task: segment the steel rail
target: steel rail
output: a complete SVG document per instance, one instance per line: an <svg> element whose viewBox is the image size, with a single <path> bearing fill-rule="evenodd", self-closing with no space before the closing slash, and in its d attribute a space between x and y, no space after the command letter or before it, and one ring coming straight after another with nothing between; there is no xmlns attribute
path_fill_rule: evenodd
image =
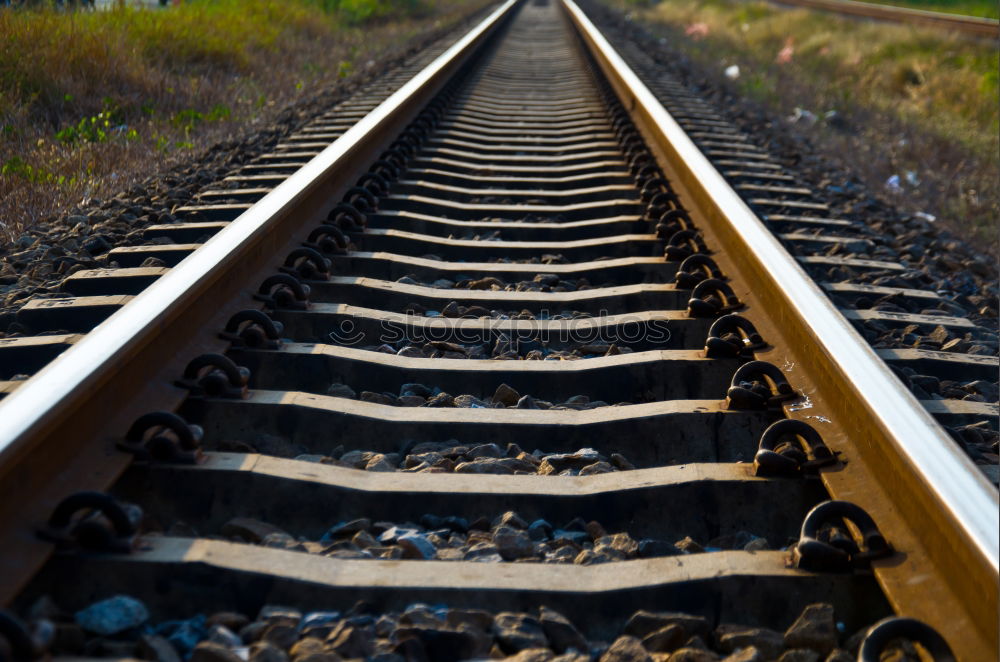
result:
<svg viewBox="0 0 1000 662"><path fill-rule="evenodd" d="M776 4L796 6L842 14L915 25L923 25L960 32L974 36L995 39L1000 37L1000 20L917 9L852 0L771 0Z"/></svg>
<svg viewBox="0 0 1000 662"><path fill-rule="evenodd" d="M562 2L592 55L630 112L704 233L708 246L728 248L715 256L752 316L766 317L757 326L774 347L757 353L783 368L801 392L818 400L808 412L825 424L824 435L849 463L821 474L830 495L858 502L870 512L898 553L874 564L876 576L896 611L926 620L944 634L962 659L978 659L995 645L997 495L919 403L911 396L695 146L571 0ZM430 66L262 200L0 404L0 537L9 548L26 548L24 537L52 506L43 499L72 487L107 488L131 460L113 448L137 407L179 403L186 395L172 384L177 358L223 344L212 332L224 316L249 297L249 289L324 214L332 197L342 191L512 12L518 0L510 0ZM713 567L720 555L696 557L691 568L673 573L674 561L640 561L619 572L532 567L514 582L507 571L473 573L467 581L440 580L435 565L423 562L416 576L407 562L345 561L296 557L297 552L257 549L248 554L242 545L165 537L123 562L113 556L69 558L82 585L111 573L110 583L132 588L151 563L165 576L201 573L206 564L221 573L273 573L295 590L310 581L327 596L358 590L403 594L410 589L460 589L474 596L487 589L514 601L527 592L547 594L608 591L728 578ZM344 413L374 421L404 425L538 424L536 414L521 411L484 418L430 409L419 414L365 402L316 403L324 396L307 396L316 415L299 422L329 425ZM870 577L804 572L784 566L785 551L735 556L729 577L771 575L792 582L839 585L837 603L886 609ZM305 391L268 390L267 385L237 403L192 402L187 412L212 435L228 419L253 421L249 408L306 407ZM564 436L577 424L632 422L645 412L672 413L680 403L635 405L631 411L547 414ZM0 586L0 604L17 592L19 578L4 555L0 575L15 580ZM35 540L36 558L21 556L21 568L40 565L51 550ZM557 242L506 241L506 249L544 248ZM501 115L508 106L472 99L469 105ZM715 411L723 406L715 400L690 401L697 411ZM587 243L637 242L635 235L611 236ZM18 540L5 537L19 507ZM367 233L368 240L384 240L392 233L374 228ZM451 249L468 250L473 241L448 239ZM444 200L408 196L418 202L452 208ZM662 431L665 419L647 417L647 425ZM564 116L574 116L576 102L566 99ZM214 494L220 482L211 478L203 484ZM652 432L639 430L634 439L652 438ZM741 475L745 467L720 467ZM786 406L789 418L805 416ZM150 388L161 398L144 398Z"/></svg>
<svg viewBox="0 0 1000 662"><path fill-rule="evenodd" d="M649 143L661 152L662 164L695 203L687 206L702 212L707 236L726 248L719 261L731 263L741 282L755 285L745 296L779 321L775 328L801 365L807 365L811 383L847 434L845 441L853 451L847 471L822 474L833 498L852 498L872 513L884 531L897 533L897 548L912 559L927 555L922 571L947 575L947 585L935 587L954 593L951 597L935 594L927 577L910 577L913 567L874 563L876 575L897 610L925 619L941 631L964 659L979 659L986 650L997 651L996 615L1000 558L1000 507L996 490L897 378L725 180L573 0L562 0L574 25ZM858 483L863 473L876 482L874 487Z"/></svg>
<svg viewBox="0 0 1000 662"><path fill-rule="evenodd" d="M286 246L296 244L296 234L321 219L332 193L347 188L377 155L510 15L518 0L507 0L430 64L324 150L194 252L0 402L0 537L8 548L0 564L0 575L11 580L0 583L0 605L10 600L27 578L24 566L40 567L49 547L23 533L45 519L59 496L42 494L29 503L23 502L25 493L39 494L54 481L62 481L62 493L74 489L106 489L127 465L124 454L114 452L113 434L123 435L127 421L143 412L143 395L152 392L165 401L179 404L184 394L165 379L154 378L176 353L195 354L214 343L225 346L212 335L194 333L201 323L221 314L213 300L244 300L252 306L249 288L260 281L255 274L263 268L272 273ZM20 553L12 549L16 543L25 549Z"/></svg>

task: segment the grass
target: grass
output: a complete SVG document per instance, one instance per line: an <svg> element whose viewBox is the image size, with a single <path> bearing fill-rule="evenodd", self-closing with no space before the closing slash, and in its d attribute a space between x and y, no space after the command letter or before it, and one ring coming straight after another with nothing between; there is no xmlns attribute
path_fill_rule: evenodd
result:
<svg viewBox="0 0 1000 662"><path fill-rule="evenodd" d="M920 206L968 236L995 242L1000 196L997 189L1000 124L997 51L994 44L934 30L840 18L826 13L776 7L763 1L715 0L663 0L659 3L608 1L633 13L633 19L671 36L671 46L690 55L701 67L722 81L725 68L736 63L742 75L732 84L746 96L786 118L802 108L820 117L832 110L847 124L847 130L835 130L819 122L813 134L835 154L867 154L855 164L871 188L880 191L889 176L913 173L911 180L904 183L903 206Z"/></svg>
<svg viewBox="0 0 1000 662"><path fill-rule="evenodd" d="M865 0L861 0L867 2L897 6L929 11L941 12L988 18L1000 18L1000 6L993 0Z"/></svg>
<svg viewBox="0 0 1000 662"><path fill-rule="evenodd" d="M106 197L206 146L240 132L250 123L262 123L290 103L366 69L372 59L401 50L419 33L444 27L486 3L445 0L190 0L163 10L145 10L122 6L102 12L70 12L51 9L17 10L0 8L0 239L13 236L40 219L68 208L83 198Z"/></svg>

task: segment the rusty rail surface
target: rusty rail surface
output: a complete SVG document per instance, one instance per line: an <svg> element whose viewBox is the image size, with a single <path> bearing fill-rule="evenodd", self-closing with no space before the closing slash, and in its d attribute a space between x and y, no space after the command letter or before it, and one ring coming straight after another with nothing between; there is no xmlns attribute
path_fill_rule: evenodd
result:
<svg viewBox="0 0 1000 662"><path fill-rule="evenodd" d="M917 9L850 0L771 0L776 4L807 8L860 17L930 27L964 33L970 35L992 39L1000 38L1000 21L993 19Z"/></svg>
<svg viewBox="0 0 1000 662"><path fill-rule="evenodd" d="M360 598L381 610L421 601L492 610L554 607L597 637L612 637L633 609L692 611L716 624L737 621L774 628L816 602L832 604L849 631L894 614L923 621L963 660L988 659L997 648L998 494L941 425L988 413L990 408L917 401L884 361L952 370L995 370L995 359L876 353L853 327L859 311L839 310L787 246L818 241L809 231L823 227L835 242L851 223L819 216L792 179L721 120L688 99L670 113L573 0L509 0L420 72L407 72L382 102L346 102L177 212L179 223L147 227L148 245L114 249L107 269L76 271L62 285L71 298L37 300L18 316L37 335L0 342L0 365L32 377L0 384L0 603L20 611L44 594L73 609L118 592L141 596L159 620L210 610L251 612L268 603L338 610ZM511 510L544 520L586 518L628 529L645 542L610 564L484 563L434 556L335 557L262 542L256 531L224 540L214 533L246 518L271 522L302 537L338 519L407 522L456 517L470 522ZM683 555L662 537L734 538L753 527L757 546ZM709 157L724 160L755 197L750 205ZM534 546L521 560L546 560ZM762 221L759 206L779 211Z"/></svg>

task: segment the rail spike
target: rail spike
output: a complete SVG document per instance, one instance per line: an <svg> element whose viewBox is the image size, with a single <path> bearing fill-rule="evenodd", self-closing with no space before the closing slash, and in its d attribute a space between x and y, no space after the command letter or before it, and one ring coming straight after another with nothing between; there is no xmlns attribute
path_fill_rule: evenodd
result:
<svg viewBox="0 0 1000 662"><path fill-rule="evenodd" d="M672 262L678 262L682 261L691 255L701 253L708 253L707 249L698 232L691 229L685 229L674 233L670 238L664 252L667 261Z"/></svg>
<svg viewBox="0 0 1000 662"><path fill-rule="evenodd" d="M398 178L400 173L398 168L393 164L388 161L383 159L379 159L371 166L369 172L379 175L386 181L393 181ZM339 204L331 213L328 217L329 220L333 220L334 213L338 211ZM361 213L349 205L342 206L352 209L359 214ZM344 211L342 208L340 211Z"/></svg>
<svg viewBox="0 0 1000 662"><path fill-rule="evenodd" d="M825 444L819 433L809 424L797 419L782 419L770 425L761 436L754 462L755 474L759 476L800 476L805 472L811 472L823 467L836 463L837 457Z"/></svg>
<svg viewBox="0 0 1000 662"><path fill-rule="evenodd" d="M343 202L353 206L363 214L372 212L376 210L378 199L369 189L361 186L354 186L347 190L343 198Z"/></svg>
<svg viewBox="0 0 1000 662"><path fill-rule="evenodd" d="M858 662L879 662L883 652L892 640L905 639L921 644L935 662L955 662L956 658L947 642L936 630L920 620L903 617L888 617L874 624L867 632L860 646L857 658Z"/></svg>
<svg viewBox="0 0 1000 662"><path fill-rule="evenodd" d="M658 238L663 239L668 239L673 236L676 232L683 230L693 229L694 225L688 212L681 208L665 210L660 216L655 227L655 231ZM683 261L687 262L690 257Z"/></svg>
<svg viewBox="0 0 1000 662"><path fill-rule="evenodd" d="M390 188L390 184L388 180L380 174L375 172L367 172L359 178L357 185L366 189L376 196L381 196L386 194Z"/></svg>
<svg viewBox="0 0 1000 662"><path fill-rule="evenodd" d="M775 406L785 401L797 398L799 394L788 383L780 369L768 362L756 360L740 366L734 374L727 395L727 408L735 410L760 410Z"/></svg>
<svg viewBox="0 0 1000 662"><path fill-rule="evenodd" d="M288 273L279 273L265 279L254 296L254 298L265 303L273 309L307 310L308 306L308 299L310 292L310 288Z"/></svg>
<svg viewBox="0 0 1000 662"><path fill-rule="evenodd" d="M98 551L131 552L139 521L142 519L142 511L138 506L122 503L106 493L94 491L82 491L68 496L58 504L45 526L38 530L39 538L55 543L62 548L80 548ZM83 515L76 517L82 511Z"/></svg>
<svg viewBox="0 0 1000 662"><path fill-rule="evenodd" d="M280 335L283 330L283 326L280 322L273 320L264 312L256 309L245 309L232 316L227 323L220 337L230 341L234 347L248 347L256 349L278 349L281 345Z"/></svg>
<svg viewBox="0 0 1000 662"><path fill-rule="evenodd" d="M752 351L764 348L768 345L759 334L752 322L742 316L735 314L727 314L716 319L709 329L705 344L705 353L708 358L731 358L751 353Z"/></svg>
<svg viewBox="0 0 1000 662"><path fill-rule="evenodd" d="M680 200L672 190L665 192L659 192L654 195L649 202L645 216L646 220L653 221L657 220L667 212L672 211L681 210Z"/></svg>
<svg viewBox="0 0 1000 662"><path fill-rule="evenodd" d="M740 309L743 305L735 294L731 287L723 280L716 278L704 279L694 287L691 297L688 302L687 312L689 316L700 318L711 318Z"/></svg>
<svg viewBox="0 0 1000 662"><path fill-rule="evenodd" d="M820 503L806 515L801 528L800 539L792 549L792 560L797 568L813 571L845 571L855 568L866 568L871 560L890 556L895 551L881 534L874 521L865 510L851 502L830 500ZM860 549L852 539L846 538L822 540L821 526L829 524L834 520L849 520L861 531L864 547Z"/></svg>
<svg viewBox="0 0 1000 662"><path fill-rule="evenodd" d="M648 202L657 194L662 193L672 193L672 189L669 181L663 177L649 178L643 184L640 193L640 197L644 200Z"/></svg>
<svg viewBox="0 0 1000 662"><path fill-rule="evenodd" d="M197 464L201 459L200 443L204 432L200 426L189 424L182 418L173 412L157 411L148 413L137 419L129 429L124 440L118 443L119 449L132 453L141 459L184 464Z"/></svg>
<svg viewBox="0 0 1000 662"><path fill-rule="evenodd" d="M233 361L224 355L216 353L207 353L194 358L185 369L182 379L178 380L177 385L187 389L195 396L222 397L240 399L247 397L247 387L251 372L248 368L236 365Z"/></svg>
<svg viewBox="0 0 1000 662"><path fill-rule="evenodd" d="M350 242L346 234L338 227L328 223L324 223L317 227L308 235L305 246L319 252L334 255L342 255L347 253L350 245Z"/></svg>
<svg viewBox="0 0 1000 662"><path fill-rule="evenodd" d="M326 220L347 232L360 232L364 230L367 224L367 217L353 205L342 202L335 206L329 213ZM381 168L376 170L374 165L372 172L380 174L385 170L392 167L388 162L379 162L375 165L383 164ZM390 173L392 179L398 176L398 172L394 171Z"/></svg>
<svg viewBox="0 0 1000 662"><path fill-rule="evenodd" d="M317 251L306 246L302 246L291 251L286 258L281 270L298 278L309 280L326 280L330 277L331 262Z"/></svg>
<svg viewBox="0 0 1000 662"><path fill-rule="evenodd" d="M716 263L711 257L704 254L694 254L683 260L678 268L674 281L678 288L685 289L692 289L707 278L723 279L723 273Z"/></svg>

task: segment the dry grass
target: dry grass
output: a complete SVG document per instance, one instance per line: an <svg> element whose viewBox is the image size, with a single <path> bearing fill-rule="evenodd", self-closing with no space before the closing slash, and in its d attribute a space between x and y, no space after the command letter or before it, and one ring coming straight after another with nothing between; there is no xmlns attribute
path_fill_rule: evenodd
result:
<svg viewBox="0 0 1000 662"><path fill-rule="evenodd" d="M816 139L826 144L835 155L864 155L853 163L871 187L880 191L890 175L898 174L902 180L901 204L936 215L966 236L994 241L1000 200L997 189L1000 112L998 105L998 59L994 44L932 30L839 18L826 13L778 8L767 3L730 0L664 0L656 4L623 2L615 3L633 13L635 19L670 35L673 47L684 50L707 71L723 79L722 71L734 63L740 67L740 78L732 84L742 93L780 115L791 117L799 107L820 117L833 110L848 127L837 131L820 121L813 130Z"/></svg>
<svg viewBox="0 0 1000 662"><path fill-rule="evenodd" d="M413 0L203 0L160 11L121 8L106 12L17 11L0 9L0 239L16 237L24 228L89 198L105 198L219 140L244 132L248 124L263 124L284 106L373 66L372 59L402 50L417 34L452 23L486 3L449 0L419 3Z"/></svg>

